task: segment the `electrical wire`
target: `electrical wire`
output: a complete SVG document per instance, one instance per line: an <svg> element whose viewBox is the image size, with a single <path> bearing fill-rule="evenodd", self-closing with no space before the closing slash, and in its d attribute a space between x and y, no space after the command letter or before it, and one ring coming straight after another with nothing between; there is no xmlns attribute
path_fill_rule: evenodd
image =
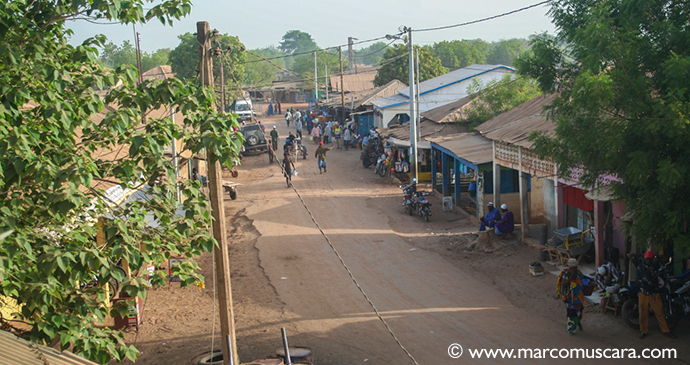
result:
<svg viewBox="0 0 690 365"><path fill-rule="evenodd" d="M419 29L414 29L413 32L422 32L442 30L447 29L469 25L483 22L507 16L516 13L520 12L542 5L544 5L551 2L553 0L547 0L518 9L497 15L477 20L451 25L431 28Z"/></svg>
<svg viewBox="0 0 690 365"><path fill-rule="evenodd" d="M349 276L357 288L361 293L372 308L378 318L386 328L397 344L406 354L410 358L414 364L419 365L419 364L414 357L404 346L392 330L386 320L381 315L378 309L374 304L361 286L344 260L331 241L317 221L301 195L290 179L290 185L310 217L310 218L326 241ZM284 168L279 161L279 165L284 175L287 176ZM274 151L274 158L278 161L277 156Z"/></svg>

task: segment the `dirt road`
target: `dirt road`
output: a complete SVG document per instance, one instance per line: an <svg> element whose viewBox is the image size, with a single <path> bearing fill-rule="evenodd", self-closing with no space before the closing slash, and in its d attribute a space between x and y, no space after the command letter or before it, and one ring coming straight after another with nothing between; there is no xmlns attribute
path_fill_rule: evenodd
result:
<svg viewBox="0 0 690 365"><path fill-rule="evenodd" d="M463 214L441 212L437 195L430 223L402 213L400 188L361 166L358 150L331 150L328 154L328 173L320 174L314 157L315 145L307 141L308 157L295 163L299 174L292 180L296 190L287 187L277 163L270 164L266 155L245 157L237 181L244 184L236 201L225 200L231 246L232 281L239 356L243 362L274 355L280 344L280 327L286 328L291 344L312 347L317 364L409 364L414 363L380 321L331 247L336 249L345 264L398 339L419 364L450 364L469 359L469 349L534 349L677 348L679 359L689 359L687 322L679 325L680 340L666 341L653 321L650 326L652 335L643 342L618 319L598 313L589 307L584 320L585 331L569 337L565 330L565 311L559 301L553 299L555 276L531 277L526 266L537 258L535 252L521 244L511 243L503 251L490 254L462 251L458 233L474 229L474 224ZM130 333L126 338L143 351L140 364L192 364L194 356L210 351L214 334L213 346L219 348L217 319L214 315L212 260L206 255L199 261L207 278L207 289L168 287L150 291L145 310L145 323L138 333ZM284 140L288 130L281 117L262 119L268 131L275 124ZM461 359L450 359L447 348L455 342L465 348ZM549 360L522 359L517 363L553 363ZM483 360L490 363L508 363L512 360ZM630 363L626 360L609 360L605 363Z"/></svg>

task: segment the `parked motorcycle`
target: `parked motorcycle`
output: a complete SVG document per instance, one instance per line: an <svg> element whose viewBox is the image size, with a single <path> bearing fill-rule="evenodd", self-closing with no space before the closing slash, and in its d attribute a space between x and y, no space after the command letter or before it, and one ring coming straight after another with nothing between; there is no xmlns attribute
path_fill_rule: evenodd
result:
<svg viewBox="0 0 690 365"><path fill-rule="evenodd" d="M423 217L426 222L428 222L429 218L432 214L430 208L431 204L425 197L429 193L420 191L416 193L416 204L418 214Z"/></svg>
<svg viewBox="0 0 690 365"><path fill-rule="evenodd" d="M384 151L379 137L374 138L370 138L368 142L362 152L361 157L364 168L368 168L372 165L376 164L379 157Z"/></svg>
<svg viewBox="0 0 690 365"><path fill-rule="evenodd" d="M413 183L404 187L400 186L404 193L403 204L402 204L408 214L411 215L417 210L416 205L416 200L414 197L416 190L416 185L417 184Z"/></svg>
<svg viewBox="0 0 690 365"><path fill-rule="evenodd" d="M386 160L387 158L385 154L381 154L377 159L377 163L375 169L375 173L376 173L382 177L386 177Z"/></svg>

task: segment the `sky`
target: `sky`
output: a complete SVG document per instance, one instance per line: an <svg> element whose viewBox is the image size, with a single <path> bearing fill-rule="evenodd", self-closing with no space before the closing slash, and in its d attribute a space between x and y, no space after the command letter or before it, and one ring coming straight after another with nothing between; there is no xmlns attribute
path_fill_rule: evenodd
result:
<svg viewBox="0 0 690 365"><path fill-rule="evenodd" d="M323 48L347 44L348 37L358 38L355 49L367 47L372 43L363 41L398 33L401 26L411 27L413 31L413 44L428 45L445 40L482 39L489 42L513 38L526 38L533 34L545 32L554 33L554 28L546 14L549 7L543 5L485 22L442 30L417 32L413 30L453 25L477 20L509 12L541 2L541 0L426 0L303 0L194 0L191 14L170 26L164 26L156 20L136 28L140 35L141 47L144 52L153 52L161 48L175 48L179 43L178 35L188 32L195 33L197 21L207 21L212 29L237 37L249 49L278 46L287 30L298 30L309 33L318 45ZM67 26L75 32L70 42L75 46L84 40L97 34L104 34L109 40L118 45L127 40L134 42L134 32L132 26L95 24L81 20L67 22Z"/></svg>

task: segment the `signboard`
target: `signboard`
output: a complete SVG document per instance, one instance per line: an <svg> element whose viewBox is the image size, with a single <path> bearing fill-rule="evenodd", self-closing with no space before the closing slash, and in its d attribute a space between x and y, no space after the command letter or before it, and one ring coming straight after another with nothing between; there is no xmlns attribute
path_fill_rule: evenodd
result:
<svg viewBox="0 0 690 365"><path fill-rule="evenodd" d="M444 213L446 211L452 211L453 209L453 204L452 197L450 196L445 196L447 197L443 197L443 201L442 203Z"/></svg>

